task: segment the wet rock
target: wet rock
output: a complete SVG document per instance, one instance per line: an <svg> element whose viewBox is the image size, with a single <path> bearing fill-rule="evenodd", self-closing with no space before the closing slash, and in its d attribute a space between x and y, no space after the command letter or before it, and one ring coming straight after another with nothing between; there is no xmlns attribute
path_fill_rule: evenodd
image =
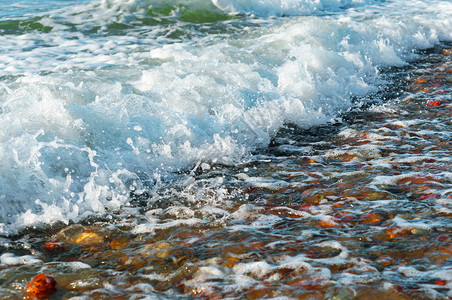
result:
<svg viewBox="0 0 452 300"><path fill-rule="evenodd" d="M141 250L141 255L144 257L150 256L154 256L160 259L162 259L168 256L170 247L172 246L168 243L166 242L158 242L158 243L147 245Z"/></svg>
<svg viewBox="0 0 452 300"><path fill-rule="evenodd" d="M26 289L27 297L30 299L44 299L54 294L57 290L56 286L57 284L55 280L51 277L44 274L39 274L34 277L27 285Z"/></svg>
<svg viewBox="0 0 452 300"><path fill-rule="evenodd" d="M60 253L64 251L65 249L65 244L61 242L53 241L47 241L43 246L43 250L44 250L48 253L54 254L55 253Z"/></svg>
<svg viewBox="0 0 452 300"><path fill-rule="evenodd" d="M387 213L379 211L371 211L361 215L361 219L364 224L369 224L373 225L380 224L384 221L386 221L389 217L389 215Z"/></svg>
<svg viewBox="0 0 452 300"><path fill-rule="evenodd" d="M103 232L101 227L93 226L83 226L79 224L75 224L77 225L70 226L64 229L56 235L56 239L63 242L82 245L91 245L105 243L106 241L105 233Z"/></svg>
<svg viewBox="0 0 452 300"><path fill-rule="evenodd" d="M125 247L128 246L130 239L126 236L122 236L124 237L119 237L114 239L109 243L110 247L110 248L115 249L120 249Z"/></svg>
<svg viewBox="0 0 452 300"><path fill-rule="evenodd" d="M105 242L105 241L104 237L103 237L96 232L82 232L74 237L73 241L77 244L85 244L83 245L92 244L100 244Z"/></svg>

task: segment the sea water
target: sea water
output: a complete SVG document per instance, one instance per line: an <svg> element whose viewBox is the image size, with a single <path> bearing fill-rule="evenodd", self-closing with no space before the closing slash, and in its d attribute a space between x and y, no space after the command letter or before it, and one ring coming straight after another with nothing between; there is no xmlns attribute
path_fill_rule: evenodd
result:
<svg viewBox="0 0 452 300"><path fill-rule="evenodd" d="M0 1L0 283L0 298L17 294L36 273L49 272L63 288L60 296L124 297L157 295L222 298L305 296L347 299L369 291L416 298L451 298L450 239L450 124L450 61L443 62L445 56L430 58L424 69L420 59L452 39L452 2L439 0L414 1L330 0L200 0Z"/></svg>
<svg viewBox="0 0 452 300"><path fill-rule="evenodd" d="M416 57L415 50L430 47L439 42L452 40L452 5L449 1L293 0L258 1L251 0L173 1L134 0L72 1L4 1L0 1L0 195L0 233L12 233L26 226L44 223L77 221L89 215L100 215L119 208L130 201L130 192L141 193L185 176L181 173L212 164L233 165L252 159L252 153L268 146L279 130L289 123L304 128L338 121L341 115L360 104L366 95L376 92L385 80L380 74L382 69L403 65Z"/></svg>

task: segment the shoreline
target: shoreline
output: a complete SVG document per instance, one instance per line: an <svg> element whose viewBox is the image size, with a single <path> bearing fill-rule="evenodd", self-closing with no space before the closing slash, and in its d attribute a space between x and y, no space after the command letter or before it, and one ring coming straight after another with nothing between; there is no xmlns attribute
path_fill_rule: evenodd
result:
<svg viewBox="0 0 452 300"><path fill-rule="evenodd" d="M92 219L79 224L43 229L47 232L38 236L31 230L11 239L10 248L3 246L1 260L2 297L13 295L19 297L24 293L26 282L42 271L54 278L58 284L57 297L66 298L80 296L126 299L132 294L139 296L152 294L158 297L193 297L202 299L284 297L323 299L335 296L342 299L428 299L433 295L439 299L452 297L452 283L451 270L447 265L452 253L449 221L452 213L449 207L452 200L452 177L448 171L452 158L451 125L452 99L452 48L448 44L439 51L435 50L414 64L406 89L410 96L367 110L361 119L339 125L338 133L323 139L313 141L297 139L295 131L291 142L274 146L263 161L199 175L193 183L184 189L141 204L137 209L124 207L121 215L109 222Z"/></svg>

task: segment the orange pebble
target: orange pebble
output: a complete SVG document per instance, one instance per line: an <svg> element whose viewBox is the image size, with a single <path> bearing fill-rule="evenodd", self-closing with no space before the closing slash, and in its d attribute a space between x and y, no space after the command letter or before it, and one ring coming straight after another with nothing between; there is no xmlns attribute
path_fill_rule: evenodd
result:
<svg viewBox="0 0 452 300"><path fill-rule="evenodd" d="M413 80L415 82L413 83L419 84L423 83L427 83L427 82L424 78L420 77L421 78L417 78Z"/></svg>
<svg viewBox="0 0 452 300"><path fill-rule="evenodd" d="M43 246L43 249L47 251L48 252L62 252L65 248L64 244L60 242L47 241Z"/></svg>
<svg viewBox="0 0 452 300"><path fill-rule="evenodd" d="M432 107L441 106L444 104L444 101L438 100L430 100L426 102L426 104L428 107Z"/></svg>
<svg viewBox="0 0 452 300"><path fill-rule="evenodd" d="M409 230L400 228L398 227L390 227L385 230L388 238L391 239L397 238L405 235L410 232Z"/></svg>
<svg viewBox="0 0 452 300"><path fill-rule="evenodd" d="M439 195L431 193L426 194L422 195L421 194L420 200L433 199L438 199L439 197Z"/></svg>
<svg viewBox="0 0 452 300"><path fill-rule="evenodd" d="M444 280L436 280L434 283L437 285L441 285L442 286L446 285L446 281Z"/></svg>
<svg viewBox="0 0 452 300"><path fill-rule="evenodd" d="M370 212L361 216L363 223L368 224L374 224L382 221L386 217L382 214L377 212Z"/></svg>
<svg viewBox="0 0 452 300"><path fill-rule="evenodd" d="M125 247L128 246L129 242L128 240L124 239L116 239L112 241L111 240L110 244L109 244L112 249L120 249Z"/></svg>
<svg viewBox="0 0 452 300"><path fill-rule="evenodd" d="M29 299L44 299L52 295L57 291L56 286L56 281L51 277L44 274L39 274L34 277L27 285L26 289L27 295Z"/></svg>
<svg viewBox="0 0 452 300"><path fill-rule="evenodd" d="M319 221L317 224L318 227L327 228L331 228L338 227L339 225L333 221L328 220L326 221Z"/></svg>

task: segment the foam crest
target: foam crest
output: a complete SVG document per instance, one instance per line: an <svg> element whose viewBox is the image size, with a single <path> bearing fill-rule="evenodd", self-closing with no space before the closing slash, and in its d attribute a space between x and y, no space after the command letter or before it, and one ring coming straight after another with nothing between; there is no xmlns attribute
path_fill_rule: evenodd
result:
<svg viewBox="0 0 452 300"><path fill-rule="evenodd" d="M271 16L293 16L306 15L331 11L337 11L355 6L364 5L370 1L364 0L322 0L318 1L312 0L305 0L301 1L297 0L273 0L269 1L255 0L212 0L213 3L224 12L236 14L251 14L262 17Z"/></svg>
<svg viewBox="0 0 452 300"><path fill-rule="evenodd" d="M45 23L53 28L58 28L62 26L75 26L80 30L94 30L110 31L123 30L142 25L174 24L177 20L192 23L214 22L224 20L229 18L226 14L215 6L209 1L195 0L197 1L175 0L158 1L154 0L103 0L99 1L93 1L89 3L71 7L70 11L66 9L57 10L51 15L44 13L41 23Z"/></svg>

